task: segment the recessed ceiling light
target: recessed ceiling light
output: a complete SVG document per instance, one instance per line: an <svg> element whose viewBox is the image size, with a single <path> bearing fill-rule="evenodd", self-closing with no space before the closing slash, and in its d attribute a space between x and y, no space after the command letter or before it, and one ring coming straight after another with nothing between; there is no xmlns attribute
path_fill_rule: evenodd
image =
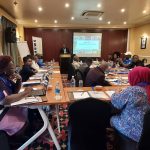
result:
<svg viewBox="0 0 150 150"><path fill-rule="evenodd" d="M98 3L97 6L99 9L101 6L101 4Z"/></svg>
<svg viewBox="0 0 150 150"><path fill-rule="evenodd" d="M128 23L125 21L122 23L125 25Z"/></svg>
<svg viewBox="0 0 150 150"><path fill-rule="evenodd" d="M123 9L122 7L121 12L124 13L125 11L124 7Z"/></svg>
<svg viewBox="0 0 150 150"><path fill-rule="evenodd" d="M71 16L71 20L74 20L76 18L72 17Z"/></svg>
<svg viewBox="0 0 150 150"><path fill-rule="evenodd" d="M144 9L142 13L145 14L146 13L146 9L145 11Z"/></svg>
<svg viewBox="0 0 150 150"><path fill-rule="evenodd" d="M99 17L99 20L102 20L102 17Z"/></svg>
<svg viewBox="0 0 150 150"><path fill-rule="evenodd" d="M70 6L69 3L66 3L65 6L67 8Z"/></svg>
<svg viewBox="0 0 150 150"><path fill-rule="evenodd" d="M39 21L36 19L33 21L36 23Z"/></svg>
<svg viewBox="0 0 150 150"><path fill-rule="evenodd" d="M57 24L59 22L56 20L54 20L54 23Z"/></svg>
<svg viewBox="0 0 150 150"><path fill-rule="evenodd" d="M111 22L109 21L106 23L111 24Z"/></svg>
<svg viewBox="0 0 150 150"><path fill-rule="evenodd" d="M38 7L38 11L40 12L44 9L42 7Z"/></svg>

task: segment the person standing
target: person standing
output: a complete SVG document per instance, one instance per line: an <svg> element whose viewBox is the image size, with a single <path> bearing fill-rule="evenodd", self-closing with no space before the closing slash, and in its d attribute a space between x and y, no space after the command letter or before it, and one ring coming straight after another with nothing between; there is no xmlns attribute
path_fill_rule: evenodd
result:
<svg viewBox="0 0 150 150"><path fill-rule="evenodd" d="M70 52L68 48L67 48L65 44L63 44L63 46L60 50L60 54L70 54Z"/></svg>

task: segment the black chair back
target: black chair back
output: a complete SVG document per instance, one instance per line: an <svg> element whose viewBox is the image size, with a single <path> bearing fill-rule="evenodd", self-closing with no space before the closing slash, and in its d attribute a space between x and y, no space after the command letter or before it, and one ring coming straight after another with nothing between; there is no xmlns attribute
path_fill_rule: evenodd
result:
<svg viewBox="0 0 150 150"><path fill-rule="evenodd" d="M144 121L142 134L140 139L138 149L141 150L150 150L150 139L149 141L150 137L150 111L149 111L145 114L144 119Z"/></svg>
<svg viewBox="0 0 150 150"><path fill-rule="evenodd" d="M96 99L92 98L88 98L86 99L77 101L70 105L69 110L69 125L71 129L71 136L70 140L71 150L106 150L106 129L109 125L111 112L111 107L109 103Z"/></svg>
<svg viewBox="0 0 150 150"><path fill-rule="evenodd" d="M72 63L70 63L68 69L69 67L68 72L68 80L71 80L72 76L75 76L76 75L76 71L74 65L73 67Z"/></svg>

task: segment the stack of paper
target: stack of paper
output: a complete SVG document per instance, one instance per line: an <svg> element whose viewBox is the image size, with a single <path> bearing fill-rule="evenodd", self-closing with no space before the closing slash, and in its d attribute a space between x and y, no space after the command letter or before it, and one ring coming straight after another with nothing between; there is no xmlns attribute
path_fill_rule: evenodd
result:
<svg viewBox="0 0 150 150"><path fill-rule="evenodd" d="M21 105L26 104L35 103L42 102L42 101L41 97L29 97L22 99L16 102L11 103L10 105L13 106Z"/></svg>

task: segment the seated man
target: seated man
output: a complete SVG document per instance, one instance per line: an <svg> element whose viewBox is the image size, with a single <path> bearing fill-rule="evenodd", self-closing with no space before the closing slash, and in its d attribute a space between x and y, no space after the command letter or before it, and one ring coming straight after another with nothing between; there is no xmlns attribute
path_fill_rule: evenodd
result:
<svg viewBox="0 0 150 150"><path fill-rule="evenodd" d="M40 54L36 54L36 55L38 58L37 65L38 63L39 67L42 67L46 65L43 63L43 58L41 57L44 57Z"/></svg>
<svg viewBox="0 0 150 150"><path fill-rule="evenodd" d="M28 55L26 56L32 59L32 66L31 67L36 70L38 71L40 68L38 64L37 64L39 60L37 55Z"/></svg>
<svg viewBox="0 0 150 150"><path fill-rule="evenodd" d="M78 56L76 54L73 58L73 63L72 64L76 70L79 69L80 65L80 60Z"/></svg>
<svg viewBox="0 0 150 150"><path fill-rule="evenodd" d="M124 57L123 63L128 65L129 64L131 63L132 59L131 60L132 53L130 52L126 52L125 55L125 59Z"/></svg>
<svg viewBox="0 0 150 150"><path fill-rule="evenodd" d="M82 64L81 65L79 68L79 70L82 74L84 79L83 80L86 78L88 72L89 72L91 64L92 64L92 59L88 58L84 61L86 62Z"/></svg>
<svg viewBox="0 0 150 150"><path fill-rule="evenodd" d="M110 86L111 84L105 80L105 72L108 68L108 63L103 61L100 66L92 69L91 68L86 77L85 86L95 86L99 85L104 86Z"/></svg>
<svg viewBox="0 0 150 150"><path fill-rule="evenodd" d="M23 60L24 64L21 71L20 72L21 78L22 76L22 81L24 82L28 80L29 78L30 77L36 73L37 73L37 70L36 70L31 67L32 65L32 59L29 57L24 57Z"/></svg>

